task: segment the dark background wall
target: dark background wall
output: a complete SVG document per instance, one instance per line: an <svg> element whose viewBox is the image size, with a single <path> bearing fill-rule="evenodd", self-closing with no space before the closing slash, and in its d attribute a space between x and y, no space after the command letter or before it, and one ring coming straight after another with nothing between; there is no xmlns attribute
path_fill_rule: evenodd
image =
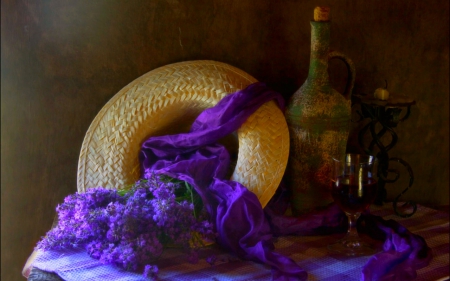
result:
<svg viewBox="0 0 450 281"><path fill-rule="evenodd" d="M310 26L314 5L330 5L332 10L332 47L348 55L355 62L357 75L354 93L371 94L388 79L390 93L407 95L417 101L410 118L398 127L399 142L391 154L405 159L412 165L416 178L413 187L403 198L430 205L449 205L449 12L447 0L414 1L410 0L381 1L377 0L358 1L352 0L321 1L267 0L144 0L140 1L84 0L25 1L1 0L1 258L1 280L21 280L20 271L36 243L50 227L55 213L54 208L67 195L76 191L76 176L78 156L85 132L96 114L111 97L132 80L157 67L185 60L210 59L229 63L268 83L288 98L305 80L309 64ZM331 65L333 85L340 91L345 86L345 66L336 62ZM405 187L400 185L388 188L390 199Z"/></svg>

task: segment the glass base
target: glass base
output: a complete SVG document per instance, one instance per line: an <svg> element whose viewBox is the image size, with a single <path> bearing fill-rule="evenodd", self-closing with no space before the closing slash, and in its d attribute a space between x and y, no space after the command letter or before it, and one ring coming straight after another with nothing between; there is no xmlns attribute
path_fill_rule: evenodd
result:
<svg viewBox="0 0 450 281"><path fill-rule="evenodd" d="M333 253L340 254L347 256L363 256L372 255L376 253L376 249L360 240L346 239L345 238L340 240L333 244L328 245L328 248L329 252Z"/></svg>

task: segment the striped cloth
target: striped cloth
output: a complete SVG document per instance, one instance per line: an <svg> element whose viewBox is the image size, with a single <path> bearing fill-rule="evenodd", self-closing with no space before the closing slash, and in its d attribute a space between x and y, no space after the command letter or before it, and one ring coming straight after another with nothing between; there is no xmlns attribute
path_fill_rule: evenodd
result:
<svg viewBox="0 0 450 281"><path fill-rule="evenodd" d="M217 281L272 280L271 267L253 262L240 260L233 255L222 251L216 246L211 246L201 250L198 264L192 264L187 261L187 256L178 249L168 249L157 262L159 269L159 280L175 280ZM361 280L361 269L370 257L346 257L331 255L327 252L327 245L342 237L342 233L325 236L287 236L276 238L275 244L276 251L289 257L296 261L300 267L308 272L308 281L318 281ZM423 237L433 252L433 258L428 266L417 271L417 280L448 280L443 277L449 276L449 214L419 205L416 214L409 218L400 218L394 214L390 203L383 206L371 206L371 212L386 219L394 219L404 226L413 233ZM62 254L55 251L37 252L33 266L42 270L56 273L65 280L147 280L142 275L123 271L115 267L103 264L89 257L83 250ZM211 265L205 260L213 254L216 258L215 264ZM381 249L382 243L368 240Z"/></svg>

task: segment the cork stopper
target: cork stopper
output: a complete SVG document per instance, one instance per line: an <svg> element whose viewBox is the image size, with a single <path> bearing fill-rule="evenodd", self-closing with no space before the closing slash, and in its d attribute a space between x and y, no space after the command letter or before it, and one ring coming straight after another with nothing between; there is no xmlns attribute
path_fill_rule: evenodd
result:
<svg viewBox="0 0 450 281"><path fill-rule="evenodd" d="M326 6L319 6L314 8L314 21L320 21L318 22L329 21L330 19L330 8Z"/></svg>

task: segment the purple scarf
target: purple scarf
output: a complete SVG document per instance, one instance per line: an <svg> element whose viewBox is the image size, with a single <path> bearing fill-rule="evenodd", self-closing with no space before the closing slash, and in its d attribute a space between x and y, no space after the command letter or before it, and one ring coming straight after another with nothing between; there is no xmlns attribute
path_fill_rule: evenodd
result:
<svg viewBox="0 0 450 281"><path fill-rule="evenodd" d="M175 135L152 137L144 142L139 157L143 174L148 169L185 181L192 185L202 198L205 206L215 222L218 234L218 243L223 247L232 251L242 258L267 264L272 267L273 280L307 280L307 273L291 259L275 252L272 237L276 235L314 235L345 231L345 215L334 205L325 210L298 218L286 217L282 215L287 205L282 187L264 210L255 195L239 183L225 179L230 157L225 147L216 143L221 138L237 130L246 119L262 105L271 100L275 100L281 109L284 109L284 101L280 94L269 89L262 83L255 83L240 91L226 96L217 105L202 112L194 122L189 132ZM406 273L401 277L414 275L416 269L427 264L430 258L430 250L423 239L410 233L394 222L387 224L379 217L366 215L366 226L379 230L375 238L385 240L385 252L375 255L363 268L363 281L376 280L389 274L392 268Z"/></svg>

